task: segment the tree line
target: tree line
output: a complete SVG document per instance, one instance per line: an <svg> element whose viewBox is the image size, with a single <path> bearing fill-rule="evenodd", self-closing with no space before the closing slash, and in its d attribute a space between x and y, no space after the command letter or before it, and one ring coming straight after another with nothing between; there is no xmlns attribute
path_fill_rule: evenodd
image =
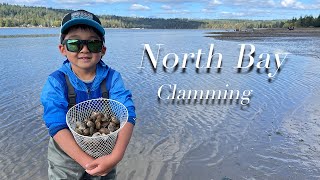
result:
<svg viewBox="0 0 320 180"><path fill-rule="evenodd" d="M287 24L290 24L291 26L300 27L320 27L320 15L316 18L315 18L312 16L308 16L302 17L301 15L298 19L296 18L292 18L291 20L287 21Z"/></svg>
<svg viewBox="0 0 320 180"><path fill-rule="evenodd" d="M211 20L213 19L202 20L179 18L170 19L158 18L125 17L110 15L99 16L103 26L107 28L135 28L170 29L197 29L201 28L220 29L237 29L260 28L285 28L294 26L297 27L320 27L320 14L316 19L312 16L307 16L298 18L294 18L290 20L241 20L219 19ZM72 11L67 9L57 9L42 7L11 5L7 3L0 3L0 27L59 27L62 19L64 15Z"/></svg>

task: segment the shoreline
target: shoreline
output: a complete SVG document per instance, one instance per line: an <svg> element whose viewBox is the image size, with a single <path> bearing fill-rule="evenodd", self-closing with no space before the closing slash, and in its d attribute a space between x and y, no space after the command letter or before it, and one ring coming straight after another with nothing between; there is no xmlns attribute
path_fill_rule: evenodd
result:
<svg viewBox="0 0 320 180"><path fill-rule="evenodd" d="M205 37L213 38L219 40L258 40L264 38L287 37L293 37L297 38L302 37L320 37L320 28L296 28L293 30L289 30L285 28L262 28L260 29L250 29L239 31L232 31L225 29L224 30L220 29L163 29L164 30L206 30L211 31L204 34L204 38ZM59 34L17 34L13 35L0 35L0 38L7 38L28 37L48 37L59 36ZM0 30L3 29L17 28L18 29L45 29L58 28L56 27L0 27ZM126 29L143 30L147 29L125 28L104 28L107 29ZM215 32L214 30L219 30ZM153 29L148 29L151 30Z"/></svg>
<svg viewBox="0 0 320 180"><path fill-rule="evenodd" d="M0 35L0 38L21 38L36 37L56 37L60 35L58 34L17 34L13 35Z"/></svg>
<svg viewBox="0 0 320 180"><path fill-rule="evenodd" d="M212 32L206 33L205 37L216 38L214 39L223 40L251 40L264 38L273 37L320 37L320 28L295 28L294 30L290 30L283 28L273 28L271 29L250 29L245 31L217 32Z"/></svg>

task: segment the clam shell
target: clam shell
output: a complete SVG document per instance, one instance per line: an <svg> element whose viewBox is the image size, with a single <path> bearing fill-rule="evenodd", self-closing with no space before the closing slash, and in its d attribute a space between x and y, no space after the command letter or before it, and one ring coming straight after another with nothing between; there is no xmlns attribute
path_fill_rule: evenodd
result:
<svg viewBox="0 0 320 180"><path fill-rule="evenodd" d="M103 128L107 128L109 124L109 122L102 122L101 127Z"/></svg>
<svg viewBox="0 0 320 180"><path fill-rule="evenodd" d="M78 127L80 130L84 130L86 127L85 123L81 122L78 123Z"/></svg>
<svg viewBox="0 0 320 180"><path fill-rule="evenodd" d="M116 129L116 125L112 122L111 121L109 125L108 126L108 130L109 128L110 132L114 132Z"/></svg>
<svg viewBox="0 0 320 180"><path fill-rule="evenodd" d="M95 129L92 127L89 128L90 135L93 135L95 133Z"/></svg>
<svg viewBox="0 0 320 180"><path fill-rule="evenodd" d="M110 130L106 128L102 128L98 131L102 134L109 134L110 132Z"/></svg>
<svg viewBox="0 0 320 180"><path fill-rule="evenodd" d="M86 118L83 122L86 124L89 120L90 122L90 118Z"/></svg>
<svg viewBox="0 0 320 180"><path fill-rule="evenodd" d="M86 123L87 127L94 127L95 125L96 124L91 121L89 121Z"/></svg>
<svg viewBox="0 0 320 180"><path fill-rule="evenodd" d="M110 122L110 118L106 117L105 117L100 120L103 122Z"/></svg>
<svg viewBox="0 0 320 180"><path fill-rule="evenodd" d="M99 130L101 127L101 122L100 121L96 121L95 124L96 129Z"/></svg>
<svg viewBox="0 0 320 180"><path fill-rule="evenodd" d="M83 135L87 136L90 135L90 129L89 128L85 128L87 129L83 130Z"/></svg>
<svg viewBox="0 0 320 180"><path fill-rule="evenodd" d="M81 135L83 135L83 131L78 128L75 129L76 133L77 133Z"/></svg>
<svg viewBox="0 0 320 180"><path fill-rule="evenodd" d="M97 118L101 119L104 118L104 114L102 113L98 113Z"/></svg>
<svg viewBox="0 0 320 180"><path fill-rule="evenodd" d="M95 121L96 122L102 122L102 118L98 117L97 118Z"/></svg>
<svg viewBox="0 0 320 180"><path fill-rule="evenodd" d="M114 116L111 117L111 122L115 123L116 124L120 124L120 121Z"/></svg>
<svg viewBox="0 0 320 180"><path fill-rule="evenodd" d="M92 119L96 119L96 117L100 114L96 112L92 112L91 116L89 117Z"/></svg>
<svg viewBox="0 0 320 180"><path fill-rule="evenodd" d="M76 128L78 128L80 126L81 122L77 121L76 124Z"/></svg>
<svg viewBox="0 0 320 180"><path fill-rule="evenodd" d="M92 112L89 118L84 119L83 122L76 122L76 126L75 131L79 134L87 136L91 136L94 137L102 135L106 135L119 129L120 127L120 121L113 114L111 115L107 113L105 114L98 112Z"/></svg>
<svg viewBox="0 0 320 180"><path fill-rule="evenodd" d="M102 136L101 135L101 133L99 132L97 132L93 134L92 137Z"/></svg>
<svg viewBox="0 0 320 180"><path fill-rule="evenodd" d="M110 119L110 115L106 113L105 115L104 113L104 119L109 120Z"/></svg>

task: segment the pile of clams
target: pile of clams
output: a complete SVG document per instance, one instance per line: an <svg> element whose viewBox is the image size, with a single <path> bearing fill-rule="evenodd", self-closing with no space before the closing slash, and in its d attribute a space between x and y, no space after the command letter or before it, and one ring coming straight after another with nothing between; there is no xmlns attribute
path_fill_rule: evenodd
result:
<svg viewBox="0 0 320 180"><path fill-rule="evenodd" d="M120 128L120 121L114 116L112 116L98 112L92 112L91 116L88 118L81 122L77 121L75 130L78 134L91 137L95 137L108 134L115 131Z"/></svg>

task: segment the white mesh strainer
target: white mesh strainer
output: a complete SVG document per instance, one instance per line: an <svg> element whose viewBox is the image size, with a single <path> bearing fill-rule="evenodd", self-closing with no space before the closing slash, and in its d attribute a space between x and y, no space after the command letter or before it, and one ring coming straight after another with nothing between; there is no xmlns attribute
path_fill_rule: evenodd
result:
<svg viewBox="0 0 320 180"><path fill-rule="evenodd" d="M118 132L119 132L127 121L128 117L128 112L126 107L121 103L117 101L109 99L99 98L97 99L93 99L82 102L77 104L68 110L66 117L66 121L69 128L72 133L74 138L77 143L82 149L84 151L92 157L97 158L111 153L113 149L116 142ZM120 122L120 128L117 130L109 134L95 137L91 137L78 134L75 130L76 126L76 122L82 122L91 116L92 112L99 112L111 116L115 116Z"/></svg>

